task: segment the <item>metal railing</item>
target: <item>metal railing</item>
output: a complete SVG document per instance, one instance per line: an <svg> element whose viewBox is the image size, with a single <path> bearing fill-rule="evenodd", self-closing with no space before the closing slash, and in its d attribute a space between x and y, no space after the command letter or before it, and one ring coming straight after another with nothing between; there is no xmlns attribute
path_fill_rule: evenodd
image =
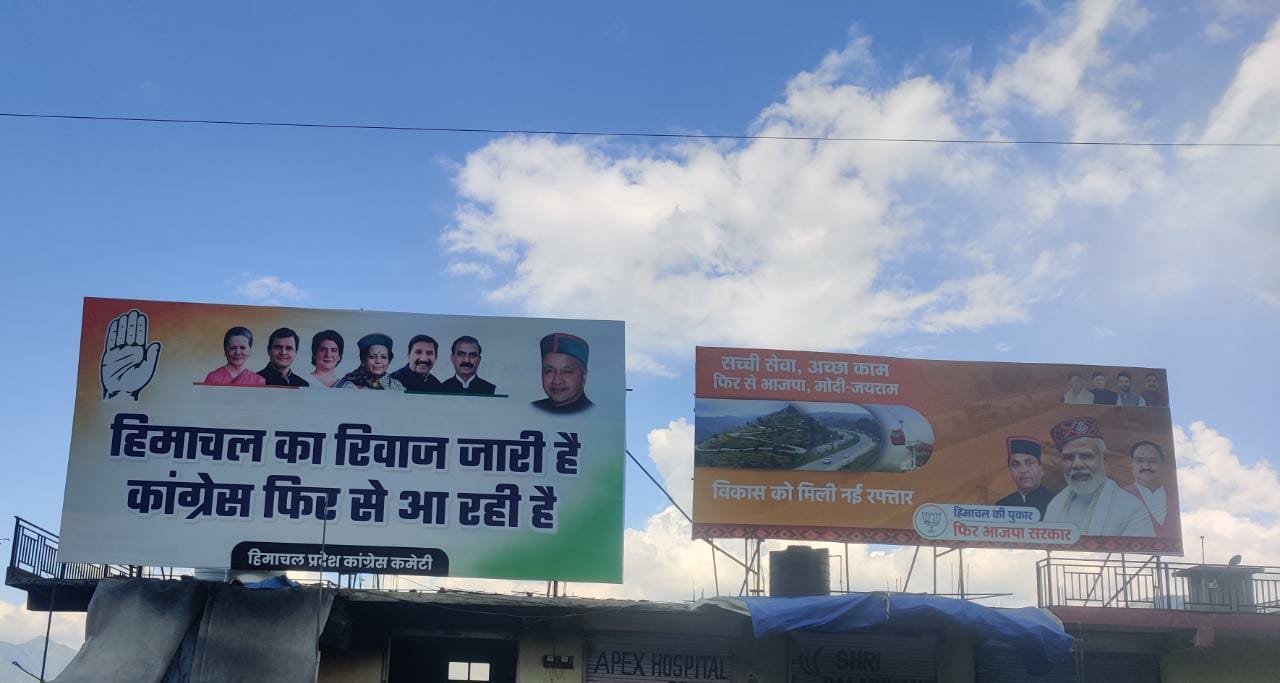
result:
<svg viewBox="0 0 1280 683"><path fill-rule="evenodd" d="M1105 559L1050 557L1037 562L1038 605L1042 607L1067 607L1080 606L1158 609L1189 611L1280 614L1280 568L1237 565L1212 565L1163 561L1159 556L1108 555Z"/></svg>
<svg viewBox="0 0 1280 683"><path fill-rule="evenodd" d="M58 563L59 540L57 535L17 516L15 521L9 565L10 570L16 570L36 579L99 579L109 577L142 576L142 568L124 565L71 563L63 564Z"/></svg>
<svg viewBox="0 0 1280 683"><path fill-rule="evenodd" d="M201 576L200 572L191 568L184 568L112 564L58 563L59 535L16 516L8 568L4 579L12 586L40 580L97 580L105 578L151 578L170 579L186 576ZM321 585L327 587L363 588L367 586L377 590L412 590L427 587L407 579L408 586L400 589L397 581L392 589L392 577L351 573L325 573L317 575L307 572L295 574L292 578L299 583ZM220 570L209 570L213 574L218 574Z"/></svg>

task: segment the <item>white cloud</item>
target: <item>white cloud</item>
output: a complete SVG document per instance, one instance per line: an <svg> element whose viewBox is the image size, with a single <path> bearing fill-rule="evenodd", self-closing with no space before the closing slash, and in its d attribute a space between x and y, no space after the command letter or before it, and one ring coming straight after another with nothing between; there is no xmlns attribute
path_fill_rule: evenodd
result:
<svg viewBox="0 0 1280 683"><path fill-rule="evenodd" d="M1017 274L990 272L963 279L944 282L931 293L915 297L922 314L918 327L925 332L943 333L958 329L974 330L1000 323L1028 321L1030 305L1058 295L1058 285L1072 275L1074 263L1086 250L1080 243L1070 243L1055 251L1042 251L1029 268Z"/></svg>
<svg viewBox="0 0 1280 683"><path fill-rule="evenodd" d="M1000 353L1006 353L1012 350L1013 347L1009 344L1002 341L995 343L994 350Z"/></svg>
<svg viewBox="0 0 1280 683"><path fill-rule="evenodd" d="M682 417L669 423L666 428L651 430L647 436L649 456L655 463L668 491L686 512L692 512L692 492L694 429L695 427Z"/></svg>
<svg viewBox="0 0 1280 683"><path fill-rule="evenodd" d="M933 352L937 351L940 347L935 344L922 344L913 344L899 345L894 349L894 353L900 356L907 357L923 357Z"/></svg>
<svg viewBox="0 0 1280 683"><path fill-rule="evenodd" d="M1207 13L1210 17L1205 26L1204 33L1209 42L1222 42L1238 36L1242 24L1266 15L1275 10L1274 3L1269 0L1198 0L1198 4L1202 12Z"/></svg>
<svg viewBox="0 0 1280 683"><path fill-rule="evenodd" d="M235 288L235 293L256 303L267 304L280 304L305 300L308 296L307 292L292 282L283 280L274 275L253 275L243 272L240 276L240 281Z"/></svg>
<svg viewBox="0 0 1280 683"><path fill-rule="evenodd" d="M678 377L678 373L646 354L635 352L627 352L625 359L627 371L650 375L667 379Z"/></svg>
<svg viewBox="0 0 1280 683"><path fill-rule="evenodd" d="M1280 474L1267 460L1259 460L1250 466L1244 465L1234 450L1232 442L1215 430L1197 420L1186 430L1179 426L1174 429L1176 457L1179 465L1180 501L1186 509L1211 509L1228 510L1234 515L1275 523L1280 515L1280 506L1276 497L1280 487Z"/></svg>
<svg viewBox="0 0 1280 683"><path fill-rule="evenodd" d="M481 280L485 280L491 278L494 274L493 269L487 264L473 261L455 260L448 264L446 270L447 274L457 276L471 276Z"/></svg>
<svg viewBox="0 0 1280 683"><path fill-rule="evenodd" d="M1211 114L1209 122L1199 141L1205 142L1280 142L1280 124L1275 117L1280 107L1280 77L1273 66L1280 60L1280 19L1271 25L1263 40L1249 49L1242 60L1232 82Z"/></svg>
<svg viewBox="0 0 1280 683"><path fill-rule="evenodd" d="M987 158L970 150L927 144L839 143L816 145L760 140L739 145L690 143L652 150L514 136L498 139L468 156L455 181L464 202L442 241L460 263L482 262L503 270L499 283L487 293L492 301L522 306L529 313L626 318L631 342L657 353L685 353L696 342L853 349L873 336L913 329L936 332L1026 320L1030 305L1054 295L1056 281L1069 272L1070 255L1050 271L1042 260L1017 258L1018 267L1000 269L994 256L973 260L966 271L919 282L899 278L888 268L913 253L927 252L912 205L898 193L907 183L932 183L962 191L984 181L993 168ZM955 137L961 133L949 89L930 77L910 78L878 91L844 82L855 71L867 68L869 40L856 36L845 49L829 54L816 69L793 77L782 100L764 108L751 130L766 135Z"/></svg>
<svg viewBox="0 0 1280 683"><path fill-rule="evenodd" d="M1271 266L1280 258L1280 231L1275 230L1275 216L1280 214L1280 159L1268 149L1200 148L1167 153L1141 148L1065 148L1054 161L1030 163L1024 158L1009 159L995 176L1004 182L1004 194L1021 199L1021 205L998 201L998 195L980 195L1000 207L986 238L988 244L1011 238L1031 244L1052 238L1059 229L1089 244L1089 263L1076 269L1075 277L1103 283L1109 291L1142 298L1177 296L1198 288L1232 288L1271 306L1280 301L1280 271ZM969 81L970 104L985 116L983 126L998 135L1018 137L1011 120L1030 117L1038 130L1064 126L1075 139L1151 139L1153 123L1142 119L1142 108L1126 86L1126 79L1148 77L1152 66L1118 63L1107 47L1145 25L1145 13L1130 2L1093 1L1071 6L988 76L972 75ZM1273 19L1265 37L1245 52L1235 73L1206 120L1182 125L1182 139L1193 142L1280 142L1280 69L1280 20ZM1274 14L1274 4L1264 10L1252 2L1225 2L1205 9L1234 21ZM1133 270L1132 253L1144 254L1142 282L1114 275ZM1177 112L1161 115L1176 122ZM1019 234L1017 215L1025 225Z"/></svg>
<svg viewBox="0 0 1280 683"><path fill-rule="evenodd" d="M1074 136L1080 139L1096 139L1125 133L1129 130L1128 113L1107 95L1089 85L1090 78L1104 69L1114 69L1103 48L1103 38L1107 31L1119 28L1134 29L1145 23L1147 13L1133 2L1109 0L1086 0L1068 8L1044 33L1031 39L1023 51L997 67L988 82L975 82L975 105L998 117L1009 105L1024 105L1038 116L1065 117L1071 122Z"/></svg>
<svg viewBox="0 0 1280 683"><path fill-rule="evenodd" d="M47 627L48 613L29 611L22 605L0 600L0 641L18 644L24 643L34 638L43 638ZM60 612L53 615L51 635L51 641L61 643L72 648L79 648L84 640L84 614ZM8 661L3 664L8 667Z"/></svg>
<svg viewBox="0 0 1280 683"><path fill-rule="evenodd" d="M1182 517L1185 561L1199 562L1201 558L1200 535L1205 537L1205 560L1209 563L1224 564L1234 555L1241 554L1246 565L1280 566L1280 525L1262 523L1223 509L1203 509L1184 513Z"/></svg>
<svg viewBox="0 0 1280 683"><path fill-rule="evenodd" d="M1143 290L1157 296L1177 296L1199 287L1233 288L1266 303L1280 302L1280 270L1273 266L1280 258L1280 231L1276 230L1276 216L1280 214L1280 158L1272 149L1198 148L1184 151L1171 158L1163 191L1138 198L1129 213L1138 229L1134 231L1134 246L1141 246L1153 267L1144 274ZM1280 142L1280 71L1273 67L1280 59L1280 18L1272 23L1264 38L1246 52L1233 78L1198 134L1193 132L1188 139L1203 142Z"/></svg>
<svg viewBox="0 0 1280 683"><path fill-rule="evenodd" d="M1234 150L1165 155L1149 148L1067 149L1047 160L1016 149L984 150L924 144L833 143L815 144L761 140L740 144L693 142L654 149L513 136L494 141L470 155L455 176L462 203L442 239L460 271L493 269L489 299L541 315L626 318L632 343L645 347L648 359L632 358L632 370L662 375L659 359L701 343L851 350L879 337L909 332L935 334L1030 322L1037 308L1071 290L1082 279L1137 296L1166 296L1202 286L1234 286L1266 302L1280 302L1280 239L1270 223L1279 210L1280 163L1271 154ZM789 81L781 99L763 108L750 130L758 134L790 136L1012 137L1012 117L1031 115L1036 128L1064 127L1076 138L1144 138L1149 129L1126 84L1151 68L1116 61L1106 47L1144 27L1147 13L1134 3L1096 0L1071 6L989 72L955 84L915 75L875 87L853 83L875 70L869 38L855 34L849 44ZM1249 53L1207 122L1187 129L1193 140L1280 140L1280 71L1270 68L1280 48L1276 27ZM1144 278L1117 278L1133 253L1144 253ZM973 214L974 227L935 225L954 214ZM943 256L961 260L936 269Z"/></svg>

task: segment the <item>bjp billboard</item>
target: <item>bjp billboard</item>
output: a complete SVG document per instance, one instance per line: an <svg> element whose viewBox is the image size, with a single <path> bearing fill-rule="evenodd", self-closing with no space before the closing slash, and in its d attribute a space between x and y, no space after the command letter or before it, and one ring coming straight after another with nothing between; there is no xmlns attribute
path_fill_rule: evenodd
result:
<svg viewBox="0 0 1280 683"><path fill-rule="evenodd" d="M624 388L623 324L609 321L474 317L199 304L90 298L85 300L74 420L62 520L60 561L260 570L291 570L619 582L622 576Z"/></svg>
<svg viewBox="0 0 1280 683"><path fill-rule="evenodd" d="M1020 547L1180 554L1182 550L1176 476L1165 370L1138 367L939 361L814 352L698 347L696 357L694 538L773 538L818 541L978 547Z"/></svg>

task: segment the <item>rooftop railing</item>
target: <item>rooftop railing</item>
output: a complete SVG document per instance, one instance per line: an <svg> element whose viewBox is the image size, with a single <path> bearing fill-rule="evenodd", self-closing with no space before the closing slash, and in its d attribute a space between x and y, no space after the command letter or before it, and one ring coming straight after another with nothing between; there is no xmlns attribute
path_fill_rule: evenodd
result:
<svg viewBox="0 0 1280 683"><path fill-rule="evenodd" d="M5 584L26 590L36 584L64 581L94 581L106 578L151 578L170 579L186 576L193 576L206 580L226 580L230 572L223 570L111 564L59 563L59 535L19 517L15 517L8 568L5 577ZM356 574L303 572L290 574L290 578L300 583L335 587L389 589L393 584L389 577ZM406 590L426 587L406 579ZM399 588L399 581L394 581L394 587Z"/></svg>
<svg viewBox="0 0 1280 683"><path fill-rule="evenodd" d="M9 564L10 573L18 572L34 579L98 579L110 577L144 576L144 568L125 565L68 563L62 565L58 561L59 540L57 535L18 516L15 521Z"/></svg>
<svg viewBox="0 0 1280 683"><path fill-rule="evenodd" d="M1050 557L1037 562L1038 604L1042 607L1107 607L1266 614L1280 614L1280 568L1238 564L1214 565L1164 561L1160 556L1141 557L1109 555L1105 558L1070 558Z"/></svg>

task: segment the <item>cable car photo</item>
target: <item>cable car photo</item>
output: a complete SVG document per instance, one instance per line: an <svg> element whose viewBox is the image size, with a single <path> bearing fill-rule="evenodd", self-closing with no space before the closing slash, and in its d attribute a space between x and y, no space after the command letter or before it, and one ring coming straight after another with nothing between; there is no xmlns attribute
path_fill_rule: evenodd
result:
<svg viewBox="0 0 1280 683"><path fill-rule="evenodd" d="M899 446L905 445L906 441L905 432L903 428L903 421L899 420L899 426L891 431L890 436L890 441L892 445Z"/></svg>

